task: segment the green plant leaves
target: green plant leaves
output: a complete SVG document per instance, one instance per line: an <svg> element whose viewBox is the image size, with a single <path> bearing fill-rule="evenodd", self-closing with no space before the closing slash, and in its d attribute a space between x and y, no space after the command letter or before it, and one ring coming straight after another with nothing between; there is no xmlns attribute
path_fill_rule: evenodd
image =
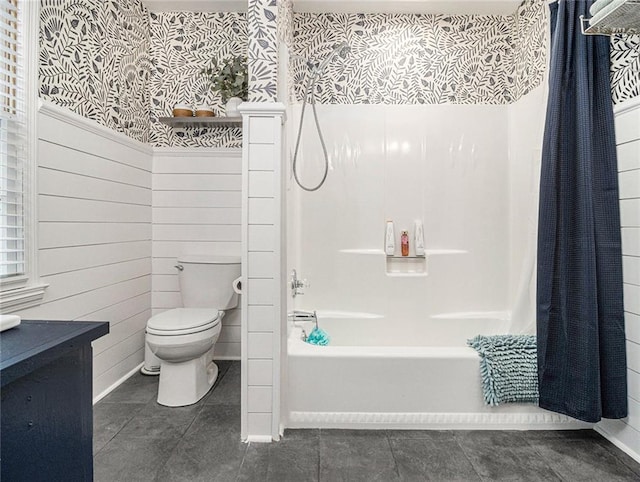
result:
<svg viewBox="0 0 640 482"><path fill-rule="evenodd" d="M243 56L237 56L235 57L229 57L221 60L213 59L211 66L202 70L202 74L206 75L209 79L213 91L219 92L224 102L233 97L238 97L246 101L248 94L248 81L247 58Z"/></svg>

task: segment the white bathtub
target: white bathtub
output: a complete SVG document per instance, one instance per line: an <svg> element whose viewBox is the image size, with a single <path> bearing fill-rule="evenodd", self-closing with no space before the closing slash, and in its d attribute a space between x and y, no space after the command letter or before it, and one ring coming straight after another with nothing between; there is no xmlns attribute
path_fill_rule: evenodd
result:
<svg viewBox="0 0 640 482"><path fill-rule="evenodd" d="M331 346L313 346L301 340L302 327L309 333L311 324L291 328L288 344L288 365L287 426L293 428L387 428L530 429L575 428L588 426L529 404L509 404L498 407L485 406L482 396L478 356L472 348L466 346L466 340L480 333L491 334L504 333L508 322L496 319L462 318L454 319L447 317L426 321L422 327L391 334L388 327L394 325L383 318L361 318L327 317L319 314L319 325L331 335Z"/></svg>

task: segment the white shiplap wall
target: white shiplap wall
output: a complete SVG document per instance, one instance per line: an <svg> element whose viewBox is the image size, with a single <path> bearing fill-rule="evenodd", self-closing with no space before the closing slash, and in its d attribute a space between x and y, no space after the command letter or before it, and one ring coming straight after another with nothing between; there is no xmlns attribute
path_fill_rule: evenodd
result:
<svg viewBox="0 0 640 482"><path fill-rule="evenodd" d="M152 303L153 315L168 309L182 306L176 266L178 256L185 254L223 254L240 255L241 227L241 149L196 149L156 148L154 152L153 171L153 287ZM215 349L215 358L240 358L240 309L226 311L220 336Z"/></svg>
<svg viewBox="0 0 640 482"><path fill-rule="evenodd" d="M284 299L285 258L282 245L286 239L284 231L283 212L282 176L283 152L282 146L284 105L275 103L244 103L242 107L244 136L248 140L243 147L242 239L243 277L242 357L242 374L241 435L243 440L264 442L279 439L280 422L281 350L284 342L281 337L281 328L285 321L286 303Z"/></svg>
<svg viewBox="0 0 640 482"><path fill-rule="evenodd" d="M42 281L49 284L42 305L18 313L26 319L109 321L110 333L94 342L94 396L103 392L139 365L143 359L144 326L151 313L151 172L152 150L145 145L49 103L43 103L38 114L38 165L37 169L38 221L37 231L39 273Z"/></svg>
<svg viewBox="0 0 640 482"><path fill-rule="evenodd" d="M616 135L618 147L618 159L622 236L625 315L627 346L628 387L629 417L623 420L605 420L596 427L608 438L621 447L640 462L640 98L636 98L634 102L617 107L616 120Z"/></svg>

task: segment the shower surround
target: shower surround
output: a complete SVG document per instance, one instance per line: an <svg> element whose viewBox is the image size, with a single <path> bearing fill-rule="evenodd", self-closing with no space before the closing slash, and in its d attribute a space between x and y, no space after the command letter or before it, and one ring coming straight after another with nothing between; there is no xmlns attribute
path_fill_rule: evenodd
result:
<svg viewBox="0 0 640 482"><path fill-rule="evenodd" d="M317 107L331 155L331 169L326 184L318 193L303 193L289 180L289 265L312 285L291 304L297 309L319 310L319 323L336 341L327 349L301 343L299 328L290 325L288 349L288 423L296 427L449 427L504 426L524 428L571 426L568 418L546 413L531 404L489 408L483 404L477 355L465 342L477 334L530 333L533 327L535 224L539 142L544 112L544 89L537 89L514 105L323 105ZM393 220L397 233L408 228L412 244L414 221L423 220L427 258L387 259L383 249L385 221ZM303 138L303 180L317 180L321 161L317 142L310 124ZM403 265L421 268L403 270Z"/></svg>
<svg viewBox="0 0 640 482"><path fill-rule="evenodd" d="M316 193L302 193L288 177L288 264L311 283L305 294L290 301L290 308L319 311L319 323L335 340L329 348L309 346L300 340L300 327L289 325L288 358L287 425L295 427L407 428L496 427L509 428L576 427L569 418L545 412L530 403L488 408L482 401L478 356L465 342L477 334L526 333L533 331L535 217L539 153L544 115L546 55L546 4L526 0L514 16L295 14L293 52L320 61L336 43L347 41L352 52L335 60L317 86L319 119L328 143L331 164L327 183ZM427 258L388 259L384 252L384 228L387 220L394 221L396 233L409 229L412 246L414 221L423 221ZM321 147L309 119L302 138L301 178L312 184L321 176ZM294 59L295 98L300 101L305 67ZM292 117L299 120L298 104L292 108ZM292 128L287 138L296 139Z"/></svg>

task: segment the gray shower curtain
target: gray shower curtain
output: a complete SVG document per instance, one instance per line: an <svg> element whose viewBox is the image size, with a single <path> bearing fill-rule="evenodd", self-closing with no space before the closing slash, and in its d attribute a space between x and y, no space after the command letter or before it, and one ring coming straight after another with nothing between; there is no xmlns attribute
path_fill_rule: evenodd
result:
<svg viewBox="0 0 640 482"><path fill-rule="evenodd" d="M623 305L621 241L615 136L609 72L609 37L586 36L581 33L579 15L589 16L588 9L593 2L560 0L551 6L552 39L548 105L543 147L539 213L537 316L539 405L543 408L589 422L597 422L602 418L624 418L627 414L626 362Z"/></svg>

